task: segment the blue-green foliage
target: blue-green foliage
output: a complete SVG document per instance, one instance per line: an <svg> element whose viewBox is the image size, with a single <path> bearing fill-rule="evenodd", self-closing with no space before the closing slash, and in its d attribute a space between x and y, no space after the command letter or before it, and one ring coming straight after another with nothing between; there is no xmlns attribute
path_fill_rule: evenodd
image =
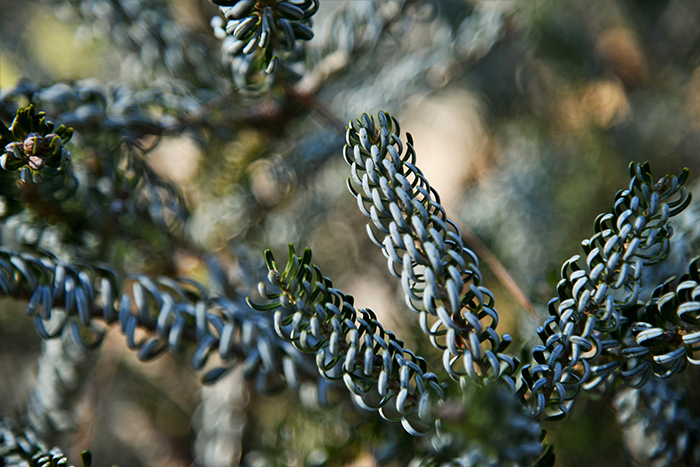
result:
<svg viewBox="0 0 700 467"><path fill-rule="evenodd" d="M106 29L106 35L130 55L134 82L102 85L88 80L44 86L24 81L0 94L0 297L19 300L41 340L72 344L83 356L98 352L108 332L121 332L128 348L144 363L166 353L186 357L204 385L215 385L237 370L255 394L276 394L288 388L301 401L315 400L320 411L332 411L331 397L357 428L366 423L390 454L374 457L419 466L552 466L556 458L540 422L565 420L585 392L617 401L621 426L639 427L659 445L646 456L667 465L700 463L700 426L673 379L700 361L700 258L692 259L679 277L650 270L665 263L675 243L673 221L691 202L687 171L654 179L649 163L630 163L630 185L615 195L610 211L595 218L593 236L581 242L585 256L567 259L541 325L521 343L501 331L495 293L488 289L477 258L420 168L412 135L402 136L398 120L385 112L353 118L344 130L345 145L309 144L309 153L278 164L260 155L275 152L268 140L298 140L295 119L313 112L337 131L338 119L316 99L324 79L347 67L363 53L378 58L384 50L374 46L385 33L399 39L412 24L429 23L444 14L438 2L372 2L371 15L342 12L332 25L328 50L315 52L318 66L299 84L305 71L306 47L314 37L311 18L320 10L318 0L212 0L217 14L210 22L232 76L222 72L208 42L193 31L185 32L164 0L46 0L63 11ZM366 222L369 241L378 247L403 294L403 307L418 314L419 336L411 349L368 308L356 308L354 297L338 290L311 260L311 248L298 255L289 237L304 229L263 229L267 225L284 225L276 205L294 192L294 180L312 181L341 158L350 166L347 186ZM63 366L81 372L78 362L45 344L40 374L20 427L8 418L0 423L0 465L60 466L69 462L60 448L48 449L46 441L67 426L76 391L56 390ZM190 181L179 185L157 171L149 157L161 141L171 137L188 138L202 151L198 172L226 182L202 181L195 191ZM507 15L480 13L477 7L464 17L453 18L456 39L468 39L469 49L454 42L448 60L481 60L496 42ZM217 194L233 209L242 225L212 252L190 235L198 228L191 213ZM277 264L271 250L261 248L261 237L290 244L286 265ZM427 80L435 79L436 65L423 53L413 61ZM198 264L197 279L181 275L183 256ZM366 450L361 435L347 435L344 448ZM330 456L316 448L304 460L321 464ZM245 132L262 131L252 143L244 138ZM92 455L83 452L82 467L91 467ZM391 422L399 422L406 433L395 432ZM219 173L234 166L236 175ZM232 146L239 152L225 160ZM205 266L210 282L202 284Z"/></svg>

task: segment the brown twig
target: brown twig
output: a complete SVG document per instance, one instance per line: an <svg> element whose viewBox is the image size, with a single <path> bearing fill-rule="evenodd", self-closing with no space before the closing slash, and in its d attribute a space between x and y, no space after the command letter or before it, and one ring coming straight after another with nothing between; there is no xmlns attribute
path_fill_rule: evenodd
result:
<svg viewBox="0 0 700 467"><path fill-rule="evenodd" d="M294 87L288 87L287 91L290 97L295 99L311 111L321 120L334 131L341 136L344 137L346 132L346 125L331 111L324 106L315 98L313 94L300 93Z"/></svg>
<svg viewBox="0 0 700 467"><path fill-rule="evenodd" d="M532 303L526 294L513 278L507 270L483 242L470 228L465 225L459 225L462 231L467 244L486 264L500 282L520 306L529 312L532 316L539 317L539 315Z"/></svg>

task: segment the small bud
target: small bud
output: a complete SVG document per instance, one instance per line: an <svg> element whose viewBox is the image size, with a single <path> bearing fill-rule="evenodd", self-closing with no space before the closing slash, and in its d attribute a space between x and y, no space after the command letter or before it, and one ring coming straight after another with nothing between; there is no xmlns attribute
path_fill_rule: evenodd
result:
<svg viewBox="0 0 700 467"><path fill-rule="evenodd" d="M38 171L39 171L44 167L45 163L44 159L42 157L34 155L30 155L28 159L28 166L32 169Z"/></svg>
<svg viewBox="0 0 700 467"><path fill-rule="evenodd" d="M7 145L6 144L5 151L10 154L14 157L14 158L18 160L22 160L24 158L24 154L21 148L22 144L15 142L14 142Z"/></svg>
<svg viewBox="0 0 700 467"><path fill-rule="evenodd" d="M56 139L56 143L58 147L62 147L63 143L61 139L58 135L54 133L51 133L44 136L44 140L46 147L50 147L50 146L54 139Z"/></svg>
<svg viewBox="0 0 700 467"><path fill-rule="evenodd" d="M34 155L42 153L46 147L46 143L44 137L37 133L30 133L25 139L23 145L24 153L28 155Z"/></svg>

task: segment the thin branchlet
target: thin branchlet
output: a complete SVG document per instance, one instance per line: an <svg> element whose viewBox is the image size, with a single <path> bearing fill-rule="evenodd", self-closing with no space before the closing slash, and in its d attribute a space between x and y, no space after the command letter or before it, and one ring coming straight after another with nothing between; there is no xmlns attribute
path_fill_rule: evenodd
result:
<svg viewBox="0 0 700 467"><path fill-rule="evenodd" d="M262 311L274 311L275 330L280 338L291 343L302 352L314 353L320 374L327 379L342 379L360 407L370 410L378 410L383 418L390 421L400 421L409 433L417 435L426 427L416 429L414 418L429 426L435 419L433 404L445 399L443 387L435 374L428 371L426 361L408 349L392 332L383 328L372 311L367 309L355 310L353 298L334 288L332 282L322 274L317 266L310 264L311 252L309 248L299 257L290 243L289 261L283 271L278 268L270 251L265 252L269 271L268 280L280 292L269 292L262 282L259 287L261 295L272 302L259 306L251 302L251 306Z"/></svg>
<svg viewBox="0 0 700 467"><path fill-rule="evenodd" d="M492 293L483 285L476 255L464 245L460 229L447 215L440 203L439 195L429 184L422 172L415 164L416 158L412 137L408 133L406 144L401 140L399 122L384 112L379 112L378 123L366 114L350 124L347 130L344 156L351 169L348 187L357 200L359 209L372 222L367 224L367 232L374 243L382 249L390 272L401 281L407 305L420 314L421 327L436 348L442 350L444 367L455 380L462 377L502 379L514 388L513 375L520 361L503 353L511 341L510 335L499 335L496 329L499 320Z"/></svg>
<svg viewBox="0 0 700 467"><path fill-rule="evenodd" d="M549 303L550 316L538 330L541 343L532 349L533 363L522 368L524 385L520 388L521 395L527 391L532 395L535 414L553 419L564 418L582 390L594 390L614 373L619 373L631 385L641 387L649 380L651 363L641 357L647 353L643 345L629 348L626 339L629 332L638 333L652 326L648 323L633 321L627 311L636 306L644 283L645 268L664 260L668 253L673 229L669 220L688 206L692 197L683 186L687 178L687 168L677 177L666 176L654 183L649 166L632 163L630 167L631 179L629 189L618 192L611 213L598 216L595 223L596 235L582 242L586 258L586 268L579 267L580 256L575 256L563 264L561 281L557 285L557 297ZM681 350L675 350L655 358L666 365L672 360L680 365Z"/></svg>

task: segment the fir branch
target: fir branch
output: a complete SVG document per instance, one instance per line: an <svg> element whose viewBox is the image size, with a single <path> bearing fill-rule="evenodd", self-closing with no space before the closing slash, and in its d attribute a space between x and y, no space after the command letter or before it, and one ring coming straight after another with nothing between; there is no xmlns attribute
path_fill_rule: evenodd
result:
<svg viewBox="0 0 700 467"><path fill-rule="evenodd" d="M611 214L601 214L595 221L596 234L590 239L582 242L586 257L587 270L578 266L579 256L573 257L562 266L562 279L557 286L558 297L549 302L550 317L538 331L542 344L534 347L532 353L536 364L523 366L522 373L525 386L535 396L534 409L538 417L544 415L546 408L555 406L554 412L546 415L551 419L565 418L581 390L591 390L606 380L613 372L621 371L624 378L643 377L643 367L626 371L620 367L626 358L635 359L642 354L639 349L615 350L622 344L626 328L621 328L628 319L623 312L636 304L643 285L645 267L662 261L668 253L673 230L669 219L681 212L690 202L691 196L683 186L687 178L687 168L679 177L666 176L655 182L648 164L641 165L632 163L630 167L631 180L629 189L618 192ZM667 355L657 357L667 362L673 358ZM631 327L641 331L642 324ZM640 381L640 388L647 381Z"/></svg>
<svg viewBox="0 0 700 467"><path fill-rule="evenodd" d="M364 309L356 311L353 306L354 299L334 288L332 282L322 274L318 267L310 264L311 251L307 248L302 256L297 256L294 247L290 244L289 258L284 270L280 270L269 250L264 253L269 272L268 279L280 292L268 292L262 282L259 287L260 294L273 302L259 306L249 301L252 307L261 311L274 311L275 330L282 339L292 343L300 352L315 353L319 372L326 380L342 379L360 407L369 410L378 410L382 417L389 421L400 421L406 430L413 435L420 435L409 419L417 413L422 420L430 422L435 417L430 413L431 403L445 399L442 385L435 374L428 372L425 360L404 347L404 343L391 332L384 330L372 311ZM371 403L375 385L380 401ZM398 416L387 409L392 401Z"/></svg>
<svg viewBox="0 0 700 467"><path fill-rule="evenodd" d="M672 287L675 278L669 279L655 290L650 301L637 311L636 320L629 325L617 355L618 360L622 360L621 374L627 384L635 388L643 388L651 378L668 378L684 370L688 363L700 366L700 358L695 358L700 347L700 321L697 317L700 313L700 256L690 262L687 273L680 277L674 291Z"/></svg>
<svg viewBox="0 0 700 467"><path fill-rule="evenodd" d="M314 35L311 25L311 18L317 12L319 5L318 0L300 0L282 1L274 0L267 2L255 0L211 0L220 7L220 11L227 21L219 16L212 18L211 24L215 36L222 40L222 52L226 60L230 61L234 79L238 86L245 90L263 89L269 82L265 75L273 75L279 66L288 77L296 75L287 66L300 60L303 56L302 42L311 40Z"/></svg>
<svg viewBox="0 0 700 467"><path fill-rule="evenodd" d="M293 347L280 341L274 334L271 322L266 316L221 296L211 296L204 287L189 279L177 281L164 277L154 279L144 275L129 276L128 288L115 270L105 264L89 268L15 252L0 247L0 296L28 300L26 314L32 318L38 334L44 339L54 338L65 332L69 333L76 345L87 352L99 347L106 331L97 321L108 325L117 323L126 340L128 348L137 352L138 358L143 361L151 360L166 350L179 353L187 342L195 344L191 364L195 370L202 370L212 354L217 353L222 364L202 375L202 383L207 384L214 382L237 364L242 364L247 378L256 378L258 390L263 393L278 391L287 383L296 388L301 377L307 373L304 361ZM137 340L137 330L146 331L146 337Z"/></svg>
<svg viewBox="0 0 700 467"><path fill-rule="evenodd" d="M538 423L507 389L494 385L478 388L465 379L460 380L461 399L445 397L446 383L440 383L436 375L427 371L426 362L409 349L391 332L383 329L373 312L367 309L355 310L352 297L334 288L330 279L324 276L316 265L311 264L311 251L307 248L300 257L290 243L288 260L283 270L278 266L269 250L264 253L269 272L268 279L274 289L270 291L261 281L258 292L270 303L255 304L248 300L253 308L274 313L275 330L280 337L303 352L315 354L319 373L328 380L342 379L359 406L366 410L377 410L386 421L400 421L408 433L418 437L430 432L430 422L436 425L430 445L436 447L438 458L468 457L477 452L473 466L500 465L531 465L543 451ZM480 408L487 411L498 410L499 427L488 417L480 417L477 412ZM437 460L428 458L423 461L429 465ZM455 458L453 465L463 465Z"/></svg>
<svg viewBox="0 0 700 467"><path fill-rule="evenodd" d="M443 351L443 365L454 379L464 376L495 379L502 378L514 389L513 375L519 364L518 360L502 353L512 340L508 335L500 336L496 331L498 318L492 293L483 286L476 255L465 247L458 227L445 213L438 195L415 165L415 154L412 137L408 133L405 153L398 121L383 112L379 112L379 126L366 114L348 126L344 152L345 160L352 167L348 187L357 200L361 212L373 222L367 225L368 234L374 243L381 248L388 261L389 272L401 280L408 307L420 314L421 328L430 338L433 345ZM430 323L428 316L434 316L438 319Z"/></svg>

